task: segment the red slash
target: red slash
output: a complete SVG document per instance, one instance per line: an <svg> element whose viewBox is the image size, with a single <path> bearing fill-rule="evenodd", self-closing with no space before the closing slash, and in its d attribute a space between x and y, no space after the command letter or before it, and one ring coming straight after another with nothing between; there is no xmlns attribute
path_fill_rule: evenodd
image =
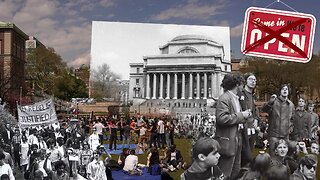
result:
<svg viewBox="0 0 320 180"><path fill-rule="evenodd" d="M303 51L291 42L282 36L280 35L284 32L303 23L309 19L303 18L299 20L292 23L287 26L275 31L261 23L257 21L253 20L249 21L252 23L259 27L259 28L269 34L269 35L266 36L255 42L247 47L244 51L244 53L246 53L258 46L266 43L272 39L275 38L282 42L289 47L299 53L302 57L307 58L309 58L308 57L304 51Z"/></svg>

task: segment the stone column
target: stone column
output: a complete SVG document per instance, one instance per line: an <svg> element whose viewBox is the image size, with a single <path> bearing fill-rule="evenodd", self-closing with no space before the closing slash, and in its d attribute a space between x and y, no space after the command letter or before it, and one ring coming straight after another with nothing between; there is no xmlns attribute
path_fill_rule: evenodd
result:
<svg viewBox="0 0 320 180"><path fill-rule="evenodd" d="M156 92L157 88L156 84L157 82L157 77L155 73L154 72L153 79L153 95L152 99L156 99L156 94L157 90Z"/></svg>
<svg viewBox="0 0 320 180"><path fill-rule="evenodd" d="M205 71L204 76L204 94L203 99L207 99L207 92L208 94L207 89L208 89L207 84L207 74Z"/></svg>
<svg viewBox="0 0 320 180"><path fill-rule="evenodd" d="M174 95L173 99L177 99L178 86L177 73L174 73Z"/></svg>
<svg viewBox="0 0 320 180"><path fill-rule="evenodd" d="M146 99L150 99L150 74L147 74L146 90Z"/></svg>
<svg viewBox="0 0 320 180"><path fill-rule="evenodd" d="M211 73L211 97L215 98L216 96L215 91L216 93L216 89L215 82L216 84L215 77L215 73Z"/></svg>
<svg viewBox="0 0 320 180"><path fill-rule="evenodd" d="M211 93L213 98L217 98L218 97L217 90L218 82L216 77L216 73L212 73L211 76Z"/></svg>
<svg viewBox="0 0 320 180"><path fill-rule="evenodd" d="M168 72L167 77L167 94L166 99L170 99L170 75Z"/></svg>
<svg viewBox="0 0 320 180"><path fill-rule="evenodd" d="M201 74L197 73L197 89L196 89L197 91L197 95L196 99L200 99L200 75Z"/></svg>
<svg viewBox="0 0 320 180"><path fill-rule="evenodd" d="M220 73L216 73L216 87L217 91L216 92L216 96L219 97L221 92L222 87L220 85L222 80L221 77L221 71Z"/></svg>
<svg viewBox="0 0 320 180"><path fill-rule="evenodd" d="M193 76L191 72L189 75L189 99L193 99L193 83L192 85L193 81Z"/></svg>
<svg viewBox="0 0 320 180"><path fill-rule="evenodd" d="M185 99L185 73L182 73L182 88L181 99Z"/></svg>
<svg viewBox="0 0 320 180"><path fill-rule="evenodd" d="M160 91L159 94L160 92L159 99L163 99L163 73L161 73L160 76Z"/></svg>

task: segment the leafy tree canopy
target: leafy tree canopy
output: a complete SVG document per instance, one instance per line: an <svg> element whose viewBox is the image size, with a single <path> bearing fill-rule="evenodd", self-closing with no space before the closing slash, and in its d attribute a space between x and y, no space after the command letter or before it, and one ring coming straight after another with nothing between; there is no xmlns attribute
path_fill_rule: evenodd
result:
<svg viewBox="0 0 320 180"><path fill-rule="evenodd" d="M245 60L245 65L241 67L240 71L244 73L247 72L252 72L256 75L257 81L257 90L261 96L265 95L278 94L281 84L290 84L291 90L291 97L295 103L298 97L298 96L305 95L312 98L315 88L320 95L320 80L319 82L320 74L320 55L313 55L311 61L307 63L300 63L267 59L263 58L251 57L247 57Z"/></svg>

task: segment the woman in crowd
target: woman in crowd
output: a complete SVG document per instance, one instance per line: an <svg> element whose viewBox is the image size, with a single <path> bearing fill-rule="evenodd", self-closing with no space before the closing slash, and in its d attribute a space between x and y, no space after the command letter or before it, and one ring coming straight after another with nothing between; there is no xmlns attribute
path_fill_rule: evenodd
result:
<svg viewBox="0 0 320 180"><path fill-rule="evenodd" d="M52 178L52 180L68 180L70 179L69 174L66 169L67 167L64 161L60 160L55 163L55 171L53 171Z"/></svg>
<svg viewBox="0 0 320 180"><path fill-rule="evenodd" d="M122 152L119 157L118 162L118 163L123 169L124 166L126 157L130 154L130 149L126 148L124 148L123 147Z"/></svg>
<svg viewBox="0 0 320 180"><path fill-rule="evenodd" d="M272 172L276 169L280 169L287 172L288 177L289 177L290 169L287 161L286 160L287 154L289 149L289 145L287 141L283 139L279 139L281 140L275 142L275 149L273 150L275 154L275 156L271 157L271 161L270 166L266 174L268 175L268 174L272 175L271 171ZM284 170L285 169L287 170Z"/></svg>
<svg viewBox="0 0 320 180"><path fill-rule="evenodd" d="M161 170L160 159L159 154L159 150L158 152L157 148L154 147L150 149L150 156L148 160L147 167L148 165L148 172L152 175L156 175L160 174Z"/></svg>

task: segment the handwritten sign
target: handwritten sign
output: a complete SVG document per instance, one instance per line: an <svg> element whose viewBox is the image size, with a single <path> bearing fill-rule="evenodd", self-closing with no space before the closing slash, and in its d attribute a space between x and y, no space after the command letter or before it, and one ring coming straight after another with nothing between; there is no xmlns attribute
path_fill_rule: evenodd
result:
<svg viewBox="0 0 320 180"><path fill-rule="evenodd" d="M247 9L245 16L242 40L241 50L244 54L254 56L270 58L289 61L300 62L304 63L309 62L312 56L313 43L314 39L316 20L314 16L309 14L300 13L253 7Z"/></svg>

